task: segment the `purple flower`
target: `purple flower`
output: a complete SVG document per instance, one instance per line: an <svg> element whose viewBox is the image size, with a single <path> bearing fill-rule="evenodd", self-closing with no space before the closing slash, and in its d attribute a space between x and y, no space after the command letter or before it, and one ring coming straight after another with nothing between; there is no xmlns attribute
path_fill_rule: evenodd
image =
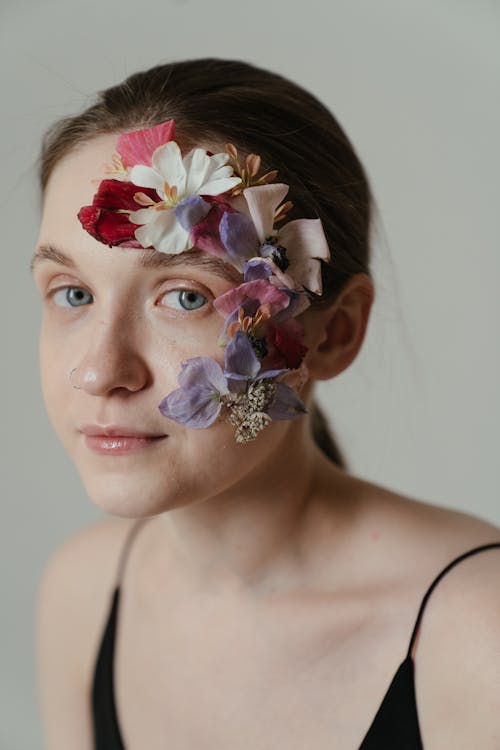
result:
<svg viewBox="0 0 500 750"><path fill-rule="evenodd" d="M219 228L221 240L227 251L233 258L241 260L254 256L258 251L260 243L253 221L249 217L242 213L238 212L232 213L225 213L222 217Z"/></svg>
<svg viewBox="0 0 500 750"><path fill-rule="evenodd" d="M263 259L259 258L253 258L245 262L243 266L244 282L247 282L262 279L267 279L273 274L273 269L270 264Z"/></svg>
<svg viewBox="0 0 500 750"><path fill-rule="evenodd" d="M196 224L206 217L211 208L211 204L205 201L199 195L190 195L185 198L173 209L178 222L186 231L190 232Z"/></svg>
<svg viewBox="0 0 500 750"><path fill-rule="evenodd" d="M278 369L259 372L261 365L248 336L243 330L238 329L235 334L226 346L224 374L230 381L235 380L256 380L266 378L272 378L289 370L285 369Z"/></svg>
<svg viewBox="0 0 500 750"><path fill-rule="evenodd" d="M173 391L163 399L158 408L164 416L189 427L200 429L210 426L217 418L221 408L221 398L229 393L228 382L220 365L213 359L209 357L196 357L184 361L178 380L181 387Z"/></svg>
<svg viewBox="0 0 500 750"><path fill-rule="evenodd" d="M284 383L278 382L275 383L276 389L276 393L273 399L264 411L270 416L273 421L293 419L307 413L306 407L296 393L288 386Z"/></svg>

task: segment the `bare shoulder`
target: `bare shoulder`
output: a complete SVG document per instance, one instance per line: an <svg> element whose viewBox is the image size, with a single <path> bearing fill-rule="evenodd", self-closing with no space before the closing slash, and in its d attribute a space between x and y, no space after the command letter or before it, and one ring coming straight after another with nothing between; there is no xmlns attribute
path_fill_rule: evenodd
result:
<svg viewBox="0 0 500 750"><path fill-rule="evenodd" d="M86 650L95 644L97 632L101 629L108 610L109 600L116 577L120 552L128 534L136 522L136 519L109 517L97 521L74 532L56 547L47 560L39 582L38 593L38 606L40 611L50 614L50 609L62 608L66 617L74 616L78 623L79 651L84 658Z"/></svg>
<svg viewBox="0 0 500 750"><path fill-rule="evenodd" d="M406 560L419 578L436 574L451 560L474 547L500 541L500 526L473 513L447 507L398 493L384 487L364 482L364 509L363 534L367 534L375 546L380 546L382 553L392 567L395 559L400 561L402 571L406 570ZM484 565L493 564L498 556L485 554L482 559Z"/></svg>
<svg viewBox="0 0 500 750"><path fill-rule="evenodd" d="M411 529L403 533L413 557L413 566L421 595L441 573L426 602L413 652L415 667L415 689L419 720L424 747L453 747L459 750L472 747L479 747L492 750L500 745L500 527L472 514L447 509L429 504L410 501L410 505L400 510L411 523Z"/></svg>
<svg viewBox="0 0 500 750"><path fill-rule="evenodd" d="M120 550L135 520L110 517L96 522L73 533L54 549L49 557L39 579L36 608L36 654L39 703L47 746L58 750L70 746L76 750L90 750L92 743L88 696L92 669L100 636L109 607L109 601L115 579Z"/></svg>
<svg viewBox="0 0 500 750"><path fill-rule="evenodd" d="M416 701L420 727L424 747L452 747L458 750L475 747L491 750L500 747L500 527L477 515L408 497L368 483L364 495L363 535L377 555L384 576L402 590L408 592L413 602L420 602L435 580L426 602L413 650Z"/></svg>

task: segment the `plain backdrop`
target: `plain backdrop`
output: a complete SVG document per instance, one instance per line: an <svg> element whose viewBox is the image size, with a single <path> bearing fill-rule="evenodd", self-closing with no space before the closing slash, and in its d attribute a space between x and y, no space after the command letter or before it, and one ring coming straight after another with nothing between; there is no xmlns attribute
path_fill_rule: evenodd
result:
<svg viewBox="0 0 500 750"><path fill-rule="evenodd" d="M357 360L335 380L320 387L320 398L354 473L417 498L472 513L500 524L499 489L499 261L500 5L496 0L310 0L306 3L224 0L149 0L145 3L116 0L2 2L0 12L0 64L2 121L0 198L2 239L2 473L1 601L0 750L29 750L43 747L35 686L34 649L34 609L37 584L47 557L69 534L104 515L87 498L44 413L39 384L37 342L40 304L28 270L39 218L34 164L43 132L57 117L80 110L97 90L121 81L127 74L169 60L208 56L243 59L280 72L310 89L330 107L348 133L368 172L380 212L374 233L373 270L378 292L365 342Z"/></svg>

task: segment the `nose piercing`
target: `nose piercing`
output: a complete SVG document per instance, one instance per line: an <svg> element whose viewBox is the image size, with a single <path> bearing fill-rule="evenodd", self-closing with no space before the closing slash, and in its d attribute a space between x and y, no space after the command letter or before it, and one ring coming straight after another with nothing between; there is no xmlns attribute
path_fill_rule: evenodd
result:
<svg viewBox="0 0 500 750"><path fill-rule="evenodd" d="M76 367L74 368L73 368L69 374L69 380L71 384L71 379L73 374L78 368ZM76 389L81 389L81 386L74 385L72 382L72 387Z"/></svg>

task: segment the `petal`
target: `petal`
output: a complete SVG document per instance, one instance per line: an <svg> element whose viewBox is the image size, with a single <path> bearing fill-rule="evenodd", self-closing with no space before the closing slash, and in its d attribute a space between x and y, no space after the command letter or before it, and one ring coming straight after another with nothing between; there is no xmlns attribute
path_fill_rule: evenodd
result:
<svg viewBox="0 0 500 750"><path fill-rule="evenodd" d="M116 211L112 211L94 206L86 206L81 208L78 213L78 217L84 229L92 236L99 241L109 246L142 247L135 238L136 224L130 222L128 215Z"/></svg>
<svg viewBox="0 0 500 750"><path fill-rule="evenodd" d="M93 198L92 205L109 209L130 210L134 210L138 208L138 203L134 200L134 196L139 190L139 186L128 181L117 180L113 179L107 179L100 182L98 189ZM159 200L156 191L146 188L144 192L155 201Z"/></svg>
<svg viewBox="0 0 500 750"><path fill-rule="evenodd" d="M318 259L330 260L330 252L320 219L299 219L290 222L281 228L278 233L279 242L287 249L287 257L290 262L287 272L290 276L304 287L317 294L322 294L321 265Z"/></svg>
<svg viewBox="0 0 500 750"><path fill-rule="evenodd" d="M152 208L143 208L130 212L129 217L131 221L135 224L143 225L148 224L154 220L158 215L163 214L168 212L164 211L157 211Z"/></svg>
<svg viewBox="0 0 500 750"><path fill-rule="evenodd" d="M202 184L198 192L203 195L217 195L222 194L241 183L241 177L234 177L230 176L232 173L232 168L224 168L224 173Z"/></svg>
<svg viewBox="0 0 500 750"><path fill-rule="evenodd" d="M188 232L207 215L212 206L197 195L190 195L178 204L174 209L174 213L181 226Z"/></svg>
<svg viewBox="0 0 500 750"><path fill-rule="evenodd" d="M289 305L281 311L279 311L273 316L276 323L280 323L286 319L299 316L303 312L312 304L304 292L297 292L289 289L283 290L289 295L290 299Z"/></svg>
<svg viewBox="0 0 500 750"><path fill-rule="evenodd" d="M241 178L234 175L233 167L227 164L229 157L226 153L218 153L209 156L204 149L194 149L184 158L184 163L188 176L186 192L190 194L195 193L203 195L220 195L241 182Z"/></svg>
<svg viewBox="0 0 500 750"><path fill-rule="evenodd" d="M175 141L170 141L165 145L160 147L155 151L152 161L153 167L161 177L162 181L167 182L171 187L177 185L178 195L185 196L186 178L186 171L184 166L180 149L178 145Z"/></svg>
<svg viewBox="0 0 500 750"><path fill-rule="evenodd" d="M130 215L134 221L140 219L142 215L151 217L147 223L135 230L135 238L145 247L153 246L157 250L161 252L176 254L186 249L188 234L180 225L177 221L172 210L156 211L153 209L144 209L135 213L140 216Z"/></svg>
<svg viewBox="0 0 500 750"><path fill-rule="evenodd" d="M288 192L289 186L281 183L250 187L243 190L250 214L256 229L260 242L262 242L271 234L274 223L274 214L276 209L280 204Z"/></svg>
<svg viewBox="0 0 500 750"><path fill-rule="evenodd" d="M224 371L226 376L231 379L240 379L255 378L260 369L260 362L246 333L239 329L227 345L225 351L225 364Z"/></svg>
<svg viewBox="0 0 500 750"><path fill-rule="evenodd" d="M185 387L196 385L204 388L213 393L217 392L224 395L228 393L227 382L220 364L212 358L208 357L195 357L184 361L178 379L179 383Z"/></svg>
<svg viewBox="0 0 500 750"><path fill-rule="evenodd" d="M289 305L290 301L289 295L276 287L267 280L259 279L258 280L246 282L230 289L223 294L218 296L213 302L214 307L222 315L227 315L233 312L236 308L246 305L247 302L254 302L257 308L260 304L271 304L271 315L275 314Z"/></svg>
<svg viewBox="0 0 500 750"><path fill-rule="evenodd" d="M164 416L186 426L197 429L202 429L208 427L216 420L221 408L220 398L216 394L208 393L203 391L199 391L194 388L188 389L181 387L172 392L162 400L158 408Z"/></svg>
<svg viewBox="0 0 500 750"><path fill-rule="evenodd" d="M245 282L261 279L268 279L273 273L273 269L267 261L261 258L255 257L244 263L243 267L244 281Z"/></svg>
<svg viewBox="0 0 500 750"><path fill-rule="evenodd" d="M304 340L304 328L295 318L290 318L278 326L272 321L268 327L267 334L268 341L276 348L280 355L284 358L287 368L294 369L298 368L308 350Z"/></svg>
<svg viewBox="0 0 500 750"><path fill-rule="evenodd" d="M164 144L173 139L174 135L175 124L173 119L152 127L134 131L120 135L117 141L116 149L121 157L125 166L132 166L139 164L151 166L152 160L152 156L156 148Z"/></svg>
<svg viewBox="0 0 500 750"><path fill-rule="evenodd" d="M139 165L131 168L130 173L130 178L133 184L142 187L153 188L163 199L164 197L163 185L164 181L159 173L150 167Z"/></svg>
<svg viewBox="0 0 500 750"><path fill-rule="evenodd" d="M273 399L265 410L274 421L293 419L301 416L307 413L307 409L297 394L284 383L276 382L276 393Z"/></svg>
<svg viewBox="0 0 500 750"><path fill-rule="evenodd" d="M228 253L233 256L239 258L246 258L255 256L259 246L259 240L253 222L248 217L241 213L237 212L227 212L223 214L220 224L220 238Z"/></svg>
<svg viewBox="0 0 500 750"><path fill-rule="evenodd" d="M200 193L199 188L203 183L207 174L210 169L210 158L204 149L200 148L196 148L191 150L183 160L185 170L187 175L186 182L186 192L188 195Z"/></svg>

